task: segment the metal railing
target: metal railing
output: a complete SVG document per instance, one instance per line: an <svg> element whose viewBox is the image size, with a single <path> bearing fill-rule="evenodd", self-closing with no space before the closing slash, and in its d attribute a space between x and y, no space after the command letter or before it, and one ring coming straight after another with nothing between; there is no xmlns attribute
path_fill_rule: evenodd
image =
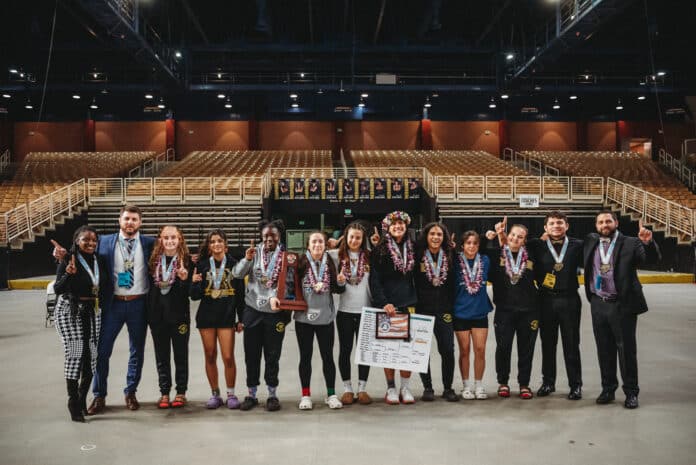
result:
<svg viewBox="0 0 696 465"><path fill-rule="evenodd" d="M692 191L696 190L696 170L692 170L678 159L674 157L663 149L659 150L658 160L659 164L663 165L666 169L676 177Z"/></svg>
<svg viewBox="0 0 696 465"><path fill-rule="evenodd" d="M637 187L617 180L613 178L607 178L607 189L606 200L619 206L624 213L636 212L647 222L653 223L665 229L667 235L674 235L681 234L690 240L694 239L696 216L695 211L669 200L646 191Z"/></svg>
<svg viewBox="0 0 696 465"><path fill-rule="evenodd" d="M9 149L6 149L0 156L0 173L4 173L7 168L8 168L11 161L11 154Z"/></svg>
<svg viewBox="0 0 696 465"><path fill-rule="evenodd" d="M539 195L540 201L549 202L568 202L577 201L600 202L604 200L604 179L600 177L537 176L435 176L435 191L438 201L481 201L514 202L522 195L534 194Z"/></svg>
<svg viewBox="0 0 696 465"><path fill-rule="evenodd" d="M23 236L33 237L34 231L39 227L53 225L55 219L62 215L71 213L76 207L86 204L86 180L82 179L63 187L51 193L40 197L26 204L20 205L2 215L2 221L0 225L0 244L5 244Z"/></svg>

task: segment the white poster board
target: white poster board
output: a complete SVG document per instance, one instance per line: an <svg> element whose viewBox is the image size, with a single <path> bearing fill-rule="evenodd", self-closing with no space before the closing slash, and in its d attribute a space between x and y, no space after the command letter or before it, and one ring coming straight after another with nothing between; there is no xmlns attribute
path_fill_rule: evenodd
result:
<svg viewBox="0 0 696 465"><path fill-rule="evenodd" d="M539 208L539 204L540 200L539 195L535 194L520 194L519 197L519 204L520 208Z"/></svg>
<svg viewBox="0 0 696 465"><path fill-rule="evenodd" d="M376 339L376 332L377 313L385 313L382 309L363 307L358 337L357 348L355 355L355 364L366 365L423 373L427 373L433 335L434 321L435 317L427 315L411 314L410 323L410 340Z"/></svg>

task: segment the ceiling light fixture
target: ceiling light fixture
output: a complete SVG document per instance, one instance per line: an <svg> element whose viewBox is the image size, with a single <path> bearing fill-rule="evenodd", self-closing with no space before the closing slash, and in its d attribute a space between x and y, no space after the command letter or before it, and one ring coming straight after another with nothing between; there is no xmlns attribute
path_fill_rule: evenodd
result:
<svg viewBox="0 0 696 465"><path fill-rule="evenodd" d="M578 96L576 95L570 95L569 98L571 100L577 100L578 98Z"/></svg>
<svg viewBox="0 0 696 465"><path fill-rule="evenodd" d="M514 59L514 54L512 53L508 53L506 56L506 60L510 61Z"/></svg>
<svg viewBox="0 0 696 465"><path fill-rule="evenodd" d="M509 97L509 95L507 94L502 94L501 97L501 99L508 99Z"/></svg>
<svg viewBox="0 0 696 465"><path fill-rule="evenodd" d="M497 106L493 97L492 96L489 104L489 108L494 109L497 107Z"/></svg>
<svg viewBox="0 0 696 465"><path fill-rule="evenodd" d="M217 98L220 99L224 99L226 97L225 94L220 93L220 94L217 95Z"/></svg>
<svg viewBox="0 0 696 465"><path fill-rule="evenodd" d="M291 106L293 108L298 108L299 106L299 104L297 103L292 103Z"/></svg>
<svg viewBox="0 0 696 465"><path fill-rule="evenodd" d="M615 107L617 111L618 110L623 110L624 108L622 104L620 99L618 99L617 106Z"/></svg>
<svg viewBox="0 0 696 465"><path fill-rule="evenodd" d="M78 94L73 94L72 97L73 99L78 100L82 97Z"/></svg>
<svg viewBox="0 0 696 465"><path fill-rule="evenodd" d="M641 101L643 100L646 100L646 96L645 95L641 95L636 98Z"/></svg>
<svg viewBox="0 0 696 465"><path fill-rule="evenodd" d="M657 71L657 76L658 76L662 77L666 75L666 72L664 71L659 71L658 73Z"/></svg>
<svg viewBox="0 0 696 465"><path fill-rule="evenodd" d="M298 94L294 93L291 93L289 96L290 98L294 100L298 98Z"/></svg>
<svg viewBox="0 0 696 465"><path fill-rule="evenodd" d="M12 74L18 74L19 71L15 68L10 68L9 71Z"/></svg>
<svg viewBox="0 0 696 465"><path fill-rule="evenodd" d="M153 100L153 95L149 93L147 94L145 94L145 99L151 100L152 98Z"/></svg>
<svg viewBox="0 0 696 465"><path fill-rule="evenodd" d="M11 98L11 95L9 94L3 94L2 96L7 99Z"/></svg>
<svg viewBox="0 0 696 465"><path fill-rule="evenodd" d="M362 93L361 96L361 98L368 98L369 95L366 93Z"/></svg>
<svg viewBox="0 0 696 465"><path fill-rule="evenodd" d="M181 58L182 57L182 53L180 51L176 51L175 53L175 57L177 58Z"/></svg>
<svg viewBox="0 0 696 465"><path fill-rule="evenodd" d="M556 110L560 109L560 105L557 98L556 98L554 102L553 109Z"/></svg>

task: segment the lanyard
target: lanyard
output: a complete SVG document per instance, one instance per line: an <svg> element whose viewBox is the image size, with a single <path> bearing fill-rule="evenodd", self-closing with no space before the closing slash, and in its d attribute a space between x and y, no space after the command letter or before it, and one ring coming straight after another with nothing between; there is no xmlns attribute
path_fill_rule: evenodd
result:
<svg viewBox="0 0 696 465"><path fill-rule="evenodd" d="M466 273L470 280L473 280L477 273L480 265L480 254L477 253L474 259L473 267L470 268L469 265L468 260L464 254L460 252L464 266L463 272Z"/></svg>
<svg viewBox="0 0 696 465"><path fill-rule="evenodd" d="M99 278L100 280L98 261L96 257L92 257L94 258L93 271L87 263L84 257L78 252L77 253L78 259L81 264L88 274L93 284L93 288L99 288Z"/></svg>
<svg viewBox="0 0 696 465"><path fill-rule="evenodd" d="M124 266L127 270L133 268L134 264L135 254L137 245L134 241L130 253L127 252L127 245L125 239L119 236L119 243L121 254L123 258L124 262Z"/></svg>
<svg viewBox="0 0 696 465"><path fill-rule="evenodd" d="M211 273L213 281L213 288L219 291L221 284L222 280L226 263L226 254L222 259L220 268L218 270L215 266L215 261L212 255L209 259Z"/></svg>
<svg viewBox="0 0 696 465"><path fill-rule="evenodd" d="M261 269L262 275L266 275L266 277L270 280L274 271L276 262L278 258L280 250L280 245L276 245L276 248L272 254L268 264L265 263L265 255L263 247L263 243L259 245L259 250L261 257Z"/></svg>
<svg viewBox="0 0 696 465"><path fill-rule="evenodd" d="M614 234L608 249L605 253L601 240L599 246L600 260L603 265L609 265L611 259L612 253L616 243L618 236L618 229Z"/></svg>
<svg viewBox="0 0 696 465"><path fill-rule="evenodd" d="M324 274L326 269L327 263L327 255L328 254L324 253L320 264L318 272L315 272L314 267L315 266L311 266L312 273L315 274L315 278L317 282L322 282ZM310 264L315 264L314 260L309 252L310 251L305 251L305 254Z"/></svg>
<svg viewBox="0 0 696 465"><path fill-rule="evenodd" d="M171 276L173 270L173 266L176 261L178 257L174 256L168 266L166 264L166 256L162 253L160 262L161 270L161 282L168 282Z"/></svg>
<svg viewBox="0 0 696 465"><path fill-rule="evenodd" d="M568 237L566 236L561 250L560 255L557 254L555 249L550 240L548 238L546 241L547 246L556 264L562 263L568 247L569 241Z"/></svg>
<svg viewBox="0 0 696 465"><path fill-rule="evenodd" d="M435 265L431 252L428 250L426 250L426 256L430 266L433 271L433 275L437 277L440 275L440 270L442 265L443 257L444 253L440 252L438 255L437 265Z"/></svg>
<svg viewBox="0 0 696 465"><path fill-rule="evenodd" d="M521 263L524 247L521 247L519 251L516 259L513 264L513 259L511 250L507 244L504 248L504 252L509 263L512 271L513 275L519 275Z"/></svg>

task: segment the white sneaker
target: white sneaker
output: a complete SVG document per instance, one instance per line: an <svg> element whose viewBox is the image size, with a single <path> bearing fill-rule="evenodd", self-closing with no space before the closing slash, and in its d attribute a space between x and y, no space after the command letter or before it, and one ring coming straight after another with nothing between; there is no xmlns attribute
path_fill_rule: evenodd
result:
<svg viewBox="0 0 696 465"><path fill-rule="evenodd" d="M468 400L472 400L476 398L474 393L469 386L466 386L462 391L461 395L463 399Z"/></svg>
<svg viewBox="0 0 696 465"><path fill-rule="evenodd" d="M400 393L400 399L403 404L411 404L415 403L415 399L413 395L408 387L402 387Z"/></svg>
<svg viewBox="0 0 696 465"><path fill-rule="evenodd" d="M475 390L475 398L479 400L487 399L488 397L484 387L482 386L477 386Z"/></svg>
<svg viewBox="0 0 696 465"><path fill-rule="evenodd" d="M388 388L385 395L385 402L388 404L393 405L397 405L400 403L398 394L396 388Z"/></svg>
<svg viewBox="0 0 696 465"><path fill-rule="evenodd" d="M300 410L312 410L313 408L313 404L310 396L302 396L298 406Z"/></svg>
<svg viewBox="0 0 696 465"><path fill-rule="evenodd" d="M336 395L332 395L325 399L326 406L327 404L330 409L339 409L343 408L343 405Z"/></svg>

